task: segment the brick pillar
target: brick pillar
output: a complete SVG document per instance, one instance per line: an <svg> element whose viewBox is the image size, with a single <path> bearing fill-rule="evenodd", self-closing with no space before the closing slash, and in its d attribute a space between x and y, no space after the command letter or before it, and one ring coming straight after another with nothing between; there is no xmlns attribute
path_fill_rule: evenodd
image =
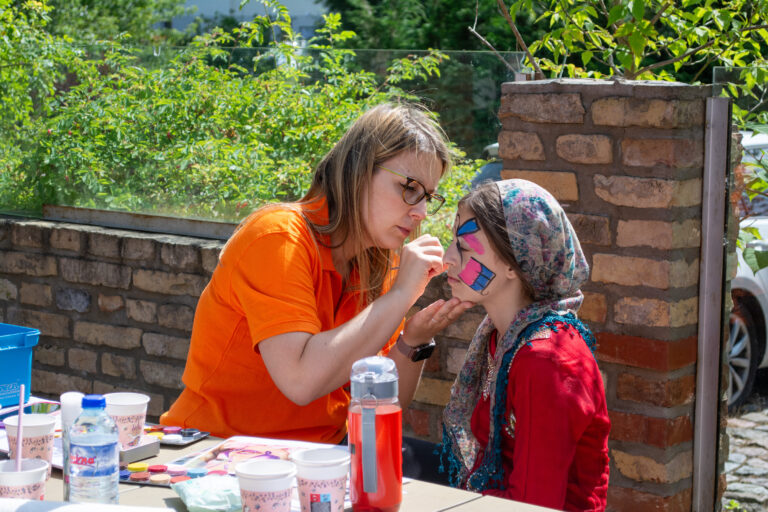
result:
<svg viewBox="0 0 768 512"><path fill-rule="evenodd" d="M502 178L525 178L546 187L566 207L591 265L591 280L584 286L585 300L581 315L595 331L598 342L598 360L603 373L611 421L609 510L691 510L693 452L692 448L697 344L698 279L701 236L701 195L704 153L705 99L712 94L709 88L664 83L555 80L504 84L500 117L504 126L499 138L499 153L504 162Z"/></svg>

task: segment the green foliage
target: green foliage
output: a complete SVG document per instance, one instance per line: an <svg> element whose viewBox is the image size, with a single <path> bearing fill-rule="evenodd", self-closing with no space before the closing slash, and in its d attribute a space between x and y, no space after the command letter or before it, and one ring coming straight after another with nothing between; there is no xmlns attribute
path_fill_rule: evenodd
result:
<svg viewBox="0 0 768 512"><path fill-rule="evenodd" d="M344 28L356 32L356 37L349 42L356 48L385 49L410 49L439 48L443 50L485 50L485 46L469 32L468 28L473 26L498 48L509 50L515 49L515 41L504 20L498 16L498 0L434 0L426 3L421 0L322 0L323 4L332 11L342 14ZM520 28L527 40L537 39L542 30L531 23ZM527 16L532 20L542 10L535 4Z"/></svg>
<svg viewBox="0 0 768 512"><path fill-rule="evenodd" d="M194 9L184 9L184 0L50 0L51 18L48 29L51 34L81 43L93 43L99 40L109 40L129 34L133 42L146 44L153 43L163 43L168 44L179 40L184 36L179 32L162 26L175 17L184 14L191 13Z"/></svg>
<svg viewBox="0 0 768 512"><path fill-rule="evenodd" d="M725 510L730 510L738 512L746 511L745 510L739 502L735 500L729 500L727 504L725 506Z"/></svg>
<svg viewBox="0 0 768 512"><path fill-rule="evenodd" d="M356 52L335 47L354 35L341 29L339 15L330 14L314 39L304 42L293 32L287 9L272 3L276 18L258 17L230 31L216 30L199 36L160 65L147 65L138 49L129 47L118 40L76 50L44 31L45 4L41 3L41 15L24 28L25 37L36 37L40 47L58 50L52 54L50 68L55 70L40 89L35 104L28 105L32 67L21 65L7 83L15 88L15 115L3 121L0 142L0 160L6 172L0 173L0 204L13 210L39 212L45 203L236 220L267 202L296 200L307 190L314 166L364 110L383 101L415 100L398 85L439 75L444 55L434 51L422 57L409 56L390 63L384 80L365 70L352 70ZM455 201L461 183L469 183L470 163L461 163L448 180L456 190L440 190ZM9 23L19 28L19 20L31 19L30 6L2 11ZM29 62L46 50L39 48L26 57ZM59 87L65 71L68 87ZM266 48L251 48L270 40Z"/></svg>
<svg viewBox="0 0 768 512"><path fill-rule="evenodd" d="M603 77L616 75L631 79L651 79L697 81L714 65L743 66L764 62L760 51L765 49L766 21L768 17L768 0L616 0L609 2L602 0L546 0L547 9L536 21L547 28L546 34L529 46L543 68L555 75ZM534 5L534 0L515 0L510 9L512 16L526 15Z"/></svg>

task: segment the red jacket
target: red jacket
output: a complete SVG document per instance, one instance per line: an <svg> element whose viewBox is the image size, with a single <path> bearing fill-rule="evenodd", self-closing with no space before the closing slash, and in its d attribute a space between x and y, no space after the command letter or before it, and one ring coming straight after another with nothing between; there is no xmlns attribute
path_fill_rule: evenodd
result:
<svg viewBox="0 0 768 512"><path fill-rule="evenodd" d="M602 378L594 357L577 331L558 322L558 332L552 331L549 338L536 339L519 350L509 370L506 415L514 414L514 427L512 435L505 428L502 439L502 463L505 474L505 490L489 489L482 493L537 505L570 511L605 510L609 475L608 440L610 425ZM471 429L481 446L487 446L489 432L490 401L481 397L472 415ZM497 336L495 332L489 340L491 353L495 352ZM481 450L475 465L479 465L484 454Z"/></svg>

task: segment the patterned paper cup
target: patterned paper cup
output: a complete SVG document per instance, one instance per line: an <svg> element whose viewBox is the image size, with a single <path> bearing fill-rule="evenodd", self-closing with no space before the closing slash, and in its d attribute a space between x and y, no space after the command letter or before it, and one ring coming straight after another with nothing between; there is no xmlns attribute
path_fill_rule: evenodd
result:
<svg viewBox="0 0 768 512"><path fill-rule="evenodd" d="M50 471L50 465L47 461L40 459L22 459L21 471L16 471L16 460L8 460L0 462L0 498L13 498L37 500L43 500L46 480L46 476Z"/></svg>
<svg viewBox="0 0 768 512"><path fill-rule="evenodd" d="M119 440L122 450L137 446L139 444L143 431L146 417L147 407L150 398L144 394L128 392L104 394L106 402L106 412L115 422L118 428Z"/></svg>
<svg viewBox="0 0 768 512"><path fill-rule="evenodd" d="M297 467L297 478L299 499L302 512L343 512L345 492L350 461L350 455L347 449L341 448L312 448L293 453L291 457Z"/></svg>
<svg viewBox="0 0 768 512"><path fill-rule="evenodd" d="M296 465L289 461L277 459L255 459L238 464L235 468L240 488L243 512L251 512L267 510L271 512L289 512L291 507L291 500L293 480L296 474Z"/></svg>
<svg viewBox="0 0 768 512"><path fill-rule="evenodd" d="M48 463L46 478L50 477L54 443L55 418L46 414L25 414L23 418L22 441L22 457L26 459L42 459ZM18 423L18 415L7 417L4 421L10 449L10 458L15 459L16 454Z"/></svg>

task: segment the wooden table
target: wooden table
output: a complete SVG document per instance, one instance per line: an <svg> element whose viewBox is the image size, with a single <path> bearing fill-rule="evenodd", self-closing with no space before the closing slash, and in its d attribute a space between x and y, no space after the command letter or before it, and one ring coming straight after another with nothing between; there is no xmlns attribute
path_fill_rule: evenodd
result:
<svg viewBox="0 0 768 512"><path fill-rule="evenodd" d="M543 512L549 509L492 497L483 496L470 492L416 480L403 483L403 500L400 512L423 512L449 510L453 512ZM180 512L187 512L187 508L175 492L169 488L157 486L130 484L121 483L119 487L119 503L123 505L171 508ZM160 452L157 456L146 460L151 464L163 464L174 460L184 455L201 451L218 443L222 440L209 438L184 447L175 447L162 444ZM46 501L61 501L63 497L63 488L60 470L54 469L52 476L46 485L45 494Z"/></svg>

